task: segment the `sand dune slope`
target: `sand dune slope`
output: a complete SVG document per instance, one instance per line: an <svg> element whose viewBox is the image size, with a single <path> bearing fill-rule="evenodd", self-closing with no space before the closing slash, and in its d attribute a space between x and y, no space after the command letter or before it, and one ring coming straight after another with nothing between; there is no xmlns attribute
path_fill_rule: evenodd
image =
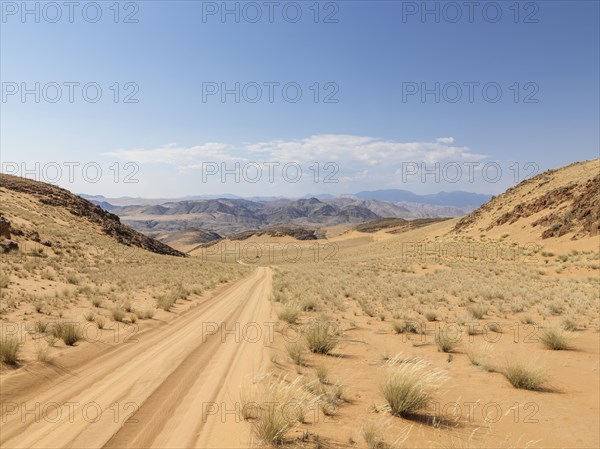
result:
<svg viewBox="0 0 600 449"><path fill-rule="evenodd" d="M27 373L30 379L10 375L2 381L2 429L0 443L1 447L26 448L167 447L249 447L251 430L243 424L236 423L237 417L232 414L222 415L221 409L233 410L240 397L239 386L268 362L264 340L267 330L261 328L262 336L257 337L256 327L252 324L253 331L242 331L247 323L256 323L262 327L269 321L269 297L271 289L271 269L262 267L254 271L251 275L164 326L160 326L140 336L137 341L118 345L72 371L52 376L43 376ZM223 333L215 326L224 326L233 332Z"/></svg>

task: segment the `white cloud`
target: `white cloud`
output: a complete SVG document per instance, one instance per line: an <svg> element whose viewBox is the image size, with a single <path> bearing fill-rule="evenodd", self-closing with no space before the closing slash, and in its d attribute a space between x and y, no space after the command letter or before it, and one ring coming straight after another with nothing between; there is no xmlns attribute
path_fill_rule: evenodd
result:
<svg viewBox="0 0 600 449"><path fill-rule="evenodd" d="M359 173L367 167L396 168L404 162L419 162L432 163L448 161L475 161L483 159L484 155L473 153L467 146L454 146L454 139L450 137L439 138L432 142L402 142L371 137L339 134L322 134L296 140L277 140L244 144L237 146L225 143L213 142L187 147L169 144L159 148L108 151L102 155L142 164L165 164L175 166L182 170L200 168L204 162L278 162L282 164L293 162L303 164L335 162L348 173Z"/></svg>

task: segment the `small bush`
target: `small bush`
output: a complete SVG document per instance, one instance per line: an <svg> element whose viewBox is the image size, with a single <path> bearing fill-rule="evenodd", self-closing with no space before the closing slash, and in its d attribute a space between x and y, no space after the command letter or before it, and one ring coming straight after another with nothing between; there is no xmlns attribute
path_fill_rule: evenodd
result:
<svg viewBox="0 0 600 449"><path fill-rule="evenodd" d="M296 324L300 315L300 309L297 305L292 303L287 303L283 308L278 315L279 319L283 320L290 324Z"/></svg>
<svg viewBox="0 0 600 449"><path fill-rule="evenodd" d="M99 308L101 307L102 302L101 298L96 298L96 297L91 299L91 302L94 307Z"/></svg>
<svg viewBox="0 0 600 449"><path fill-rule="evenodd" d="M169 295L163 295L158 298L157 303L157 307L162 309L167 312L169 312L174 305L176 301L177 300L173 297Z"/></svg>
<svg viewBox="0 0 600 449"><path fill-rule="evenodd" d="M0 341L0 360L8 364L15 364L18 360L18 355L20 350L21 344L17 337L13 336L4 336Z"/></svg>
<svg viewBox="0 0 600 449"><path fill-rule="evenodd" d="M84 317L86 321L91 322L95 320L96 315L94 311L89 311L85 313L84 312Z"/></svg>
<svg viewBox="0 0 600 449"><path fill-rule="evenodd" d="M479 320L483 318L487 313L489 309L489 307L481 304L478 304L468 309L469 313L474 319Z"/></svg>
<svg viewBox="0 0 600 449"><path fill-rule="evenodd" d="M425 371L426 363L422 361L412 363L404 363L392 369L382 389L383 394L393 415L406 417L423 411L432 403L434 389L444 382L445 378L441 372L437 371Z"/></svg>
<svg viewBox="0 0 600 449"><path fill-rule="evenodd" d="M316 369L316 373L318 380L322 383L327 383L327 379L328 371L327 367L323 364L319 364Z"/></svg>
<svg viewBox="0 0 600 449"><path fill-rule="evenodd" d="M82 336L81 331L78 324L74 323L64 323L62 327L61 335L60 337L67 346L73 346L77 341L81 340Z"/></svg>
<svg viewBox="0 0 600 449"><path fill-rule="evenodd" d="M315 299L307 299L302 302L302 310L307 312L310 311L315 311L317 308L317 303Z"/></svg>
<svg viewBox="0 0 600 449"><path fill-rule="evenodd" d="M36 348L36 357L37 361L42 362L44 363L48 361L49 357L49 347L48 345L44 346L40 345Z"/></svg>
<svg viewBox="0 0 600 449"><path fill-rule="evenodd" d="M303 352L304 348L301 342L297 342L287 344L286 349L291 360L297 365L302 366L305 364Z"/></svg>
<svg viewBox="0 0 600 449"><path fill-rule="evenodd" d="M39 319L41 320L36 320L34 324L34 328L37 333L42 334L46 333L47 327L48 327L48 323L44 320L43 320Z"/></svg>
<svg viewBox="0 0 600 449"><path fill-rule="evenodd" d="M319 354L329 354L338 343L338 339L333 331L332 326L329 322L321 320L313 323L306 330L305 336L308 348L311 352Z"/></svg>
<svg viewBox="0 0 600 449"><path fill-rule="evenodd" d="M138 318L142 320L148 319L152 319L154 317L155 313L155 309L151 307L148 307L150 306L139 309L140 310L136 309L135 313L137 317Z"/></svg>
<svg viewBox="0 0 600 449"><path fill-rule="evenodd" d="M115 322L122 322L125 317L125 311L122 309L117 307L112 310L112 317Z"/></svg>
<svg viewBox="0 0 600 449"><path fill-rule="evenodd" d="M66 277L67 284L68 283L74 285L78 285L80 281L78 277L74 274L68 274Z"/></svg>
<svg viewBox="0 0 600 449"><path fill-rule="evenodd" d="M578 330L578 326L575 320L571 318L565 318L562 323L562 327L564 330L573 332Z"/></svg>
<svg viewBox="0 0 600 449"><path fill-rule="evenodd" d="M479 347L475 347L472 345L467 346L466 350L466 354L472 365L476 366L486 371L490 372L494 372L495 368L492 363L492 353L494 349L493 343L486 342L482 342Z"/></svg>
<svg viewBox="0 0 600 449"><path fill-rule="evenodd" d="M268 445L279 445L283 443L287 432L293 427L295 423L304 421L309 404L308 393L302 389L297 380L291 383L281 379L275 382L270 382L266 385L256 385L252 392L243 396L242 401L241 414L243 419L251 421L252 430L260 441ZM291 409L288 404L296 404Z"/></svg>
<svg viewBox="0 0 600 449"><path fill-rule="evenodd" d="M570 336L567 332L562 329L557 327L545 329L540 333L539 339L548 349L555 350L565 350L572 349L571 340Z"/></svg>
<svg viewBox="0 0 600 449"><path fill-rule="evenodd" d="M503 374L513 387L520 389L531 390L542 390L548 378L547 374L542 368L527 366L522 363L513 361L509 363L505 369Z"/></svg>
<svg viewBox="0 0 600 449"><path fill-rule="evenodd" d="M441 330L436 334L435 339L436 344L441 352L448 353L455 349L459 342L458 338L453 338L448 335L445 331Z"/></svg>
<svg viewBox="0 0 600 449"><path fill-rule="evenodd" d="M98 328L102 330L103 329L104 329L106 321L105 317L101 315L97 315L95 319L95 322Z"/></svg>
<svg viewBox="0 0 600 449"><path fill-rule="evenodd" d="M437 320L438 315L436 311L431 310L424 313L426 320L432 322Z"/></svg>
<svg viewBox="0 0 600 449"><path fill-rule="evenodd" d="M34 307L37 313L42 313L44 308L44 303L37 301Z"/></svg>

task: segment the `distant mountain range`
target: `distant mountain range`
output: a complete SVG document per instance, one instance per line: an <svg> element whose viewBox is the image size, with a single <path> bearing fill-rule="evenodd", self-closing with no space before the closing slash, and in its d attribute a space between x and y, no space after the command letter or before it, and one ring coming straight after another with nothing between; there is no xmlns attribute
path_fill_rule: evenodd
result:
<svg viewBox="0 0 600 449"><path fill-rule="evenodd" d="M171 200L127 198L112 199L99 196L81 195L106 210L119 216L124 223L144 233L157 236L164 232L199 230L217 233L224 236L274 225L290 224L316 228L341 224L356 224L385 217L411 219L422 218L456 217L465 215L489 200L491 196L466 192L443 192L431 195L418 195L406 190L379 190L335 197L328 195L297 199L266 197L248 199L238 198L209 198L189 197Z"/></svg>

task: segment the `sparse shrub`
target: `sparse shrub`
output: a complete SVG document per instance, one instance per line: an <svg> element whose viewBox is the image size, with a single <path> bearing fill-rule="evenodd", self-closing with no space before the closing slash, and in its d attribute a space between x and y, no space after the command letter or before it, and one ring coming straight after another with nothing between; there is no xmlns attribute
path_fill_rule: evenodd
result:
<svg viewBox="0 0 600 449"><path fill-rule="evenodd" d="M60 336L65 344L69 346L73 346L77 341L81 340L82 336L81 331L77 323L64 323L62 327L61 336Z"/></svg>
<svg viewBox="0 0 600 449"><path fill-rule="evenodd" d="M40 301L36 302L35 306L34 306L37 313L42 313L43 311L44 305L45 304Z"/></svg>
<svg viewBox="0 0 600 449"><path fill-rule="evenodd" d="M0 341L0 359L4 362L8 364L16 364L21 345L21 343L16 336L4 336Z"/></svg>
<svg viewBox="0 0 600 449"><path fill-rule="evenodd" d="M524 324L530 325L534 325L536 323L530 315L525 315L525 316L521 318L521 322Z"/></svg>
<svg viewBox="0 0 600 449"><path fill-rule="evenodd" d="M392 324L393 331L398 334L401 334L405 332L405 323L400 321L394 321Z"/></svg>
<svg viewBox="0 0 600 449"><path fill-rule="evenodd" d="M132 304L128 301L124 303L123 303L122 307L126 312L131 313L133 310L133 308Z"/></svg>
<svg viewBox="0 0 600 449"><path fill-rule="evenodd" d="M392 369L382 389L383 395L387 402L392 414L396 416L408 416L416 414L423 411L432 403L434 390L446 380L442 372L433 370L431 371L425 371L426 363L422 361L412 363L404 363Z"/></svg>
<svg viewBox="0 0 600 449"><path fill-rule="evenodd" d="M549 349L554 350L565 350L572 349L571 340L570 335L564 330L560 328L555 327L545 329L541 332L539 337L541 342Z"/></svg>
<svg viewBox="0 0 600 449"><path fill-rule="evenodd" d="M0 274L0 289L4 289L7 288L10 283L10 278L9 276L4 274Z"/></svg>
<svg viewBox="0 0 600 449"><path fill-rule="evenodd" d="M457 346L459 342L458 338L453 338L447 334L444 330L440 330L435 337L435 341L438 348L441 352L448 353L452 351Z"/></svg>
<svg viewBox="0 0 600 449"><path fill-rule="evenodd" d="M327 367L323 364L319 364L316 368L316 373L318 380L322 383L326 383L327 379L328 371Z"/></svg>
<svg viewBox="0 0 600 449"><path fill-rule="evenodd" d="M169 312L177 300L173 297L168 295L163 295L158 298L157 303L157 307L162 309L167 312Z"/></svg>
<svg viewBox="0 0 600 449"><path fill-rule="evenodd" d="M89 322L91 322L95 320L96 315L94 311L89 311L84 313L84 319Z"/></svg>
<svg viewBox="0 0 600 449"><path fill-rule="evenodd" d="M118 307L116 308L114 308L111 313L112 315L113 320L116 322L122 322L125 317L125 311L122 309Z"/></svg>
<svg viewBox="0 0 600 449"><path fill-rule="evenodd" d="M385 431L379 420L370 419L362 426L361 430L361 434L367 445L368 449L378 449L382 447L384 440L383 436Z"/></svg>
<svg viewBox="0 0 600 449"><path fill-rule="evenodd" d="M487 313L489 309L489 307L482 304L478 304L468 309L469 313L474 319L479 320L483 318Z"/></svg>
<svg viewBox="0 0 600 449"><path fill-rule="evenodd" d="M73 285L78 285L80 281L76 274L71 273L66 275L66 282Z"/></svg>
<svg viewBox="0 0 600 449"><path fill-rule="evenodd" d="M302 367L305 363L303 353L304 346L299 342L294 342L286 345L286 349L291 360L296 364Z"/></svg>
<svg viewBox="0 0 600 449"><path fill-rule="evenodd" d="M520 362L513 361L508 364L503 373L506 378L511 384L514 387L519 389L534 390L542 390L548 378L546 372L540 367L527 366Z"/></svg>
<svg viewBox="0 0 600 449"><path fill-rule="evenodd" d="M486 329L488 329L491 331L498 333L502 333L502 329L499 323L495 322L491 322L491 323L486 324Z"/></svg>
<svg viewBox="0 0 600 449"><path fill-rule="evenodd" d="M426 320L432 322L437 320L438 315L436 311L431 310L424 313Z"/></svg>
<svg viewBox="0 0 600 449"><path fill-rule="evenodd" d="M338 344L338 339L333 330L330 322L323 320L312 322L305 331L305 336L309 350L314 353L323 354L327 354Z"/></svg>
<svg viewBox="0 0 600 449"><path fill-rule="evenodd" d="M101 315L97 315L95 319L95 322L97 326L100 330L104 329L106 321L105 317Z"/></svg>
<svg viewBox="0 0 600 449"><path fill-rule="evenodd" d="M316 300L311 298L312 299L307 299L302 302L302 310L307 312L310 311L315 311L317 308L317 304Z"/></svg>
<svg viewBox="0 0 600 449"><path fill-rule="evenodd" d="M296 324L300 315L300 308L295 304L291 303L287 303L279 313L278 318L291 324Z"/></svg>
<svg viewBox="0 0 600 449"><path fill-rule="evenodd" d="M494 347L490 342L482 342L479 347L475 347L472 345L467 346L466 350L466 354L472 365L479 367L484 370L490 372L494 372L495 368L492 364L491 358Z"/></svg>
<svg viewBox="0 0 600 449"><path fill-rule="evenodd" d="M40 334L44 334L45 333L48 326L48 323L44 320L40 319L35 321L34 326L35 331Z"/></svg>
<svg viewBox="0 0 600 449"><path fill-rule="evenodd" d="M48 345L44 346L43 345L39 345L36 349L36 360L43 363L47 362L49 358L49 347Z"/></svg>
<svg viewBox="0 0 600 449"><path fill-rule="evenodd" d="M91 302L94 307L99 308L101 307L102 302L101 298L95 297L91 299Z"/></svg>
<svg viewBox="0 0 600 449"><path fill-rule="evenodd" d="M155 313L155 309L151 307L148 306L140 309L135 309L135 313L137 317L138 318L142 320L148 319L152 319L154 317Z"/></svg>
<svg viewBox="0 0 600 449"><path fill-rule="evenodd" d="M241 414L244 419L250 421L253 432L261 442L270 445L279 445L283 443L286 433L293 427L296 422L304 422L307 408L310 402L306 393L299 385L297 380L290 383L284 379L274 382L270 382L266 385L256 385L253 392L242 396ZM295 403L293 410L288 406Z"/></svg>
<svg viewBox="0 0 600 449"><path fill-rule="evenodd" d="M571 318L565 318L562 323L562 327L564 330L573 332L578 330L578 326L575 320Z"/></svg>

